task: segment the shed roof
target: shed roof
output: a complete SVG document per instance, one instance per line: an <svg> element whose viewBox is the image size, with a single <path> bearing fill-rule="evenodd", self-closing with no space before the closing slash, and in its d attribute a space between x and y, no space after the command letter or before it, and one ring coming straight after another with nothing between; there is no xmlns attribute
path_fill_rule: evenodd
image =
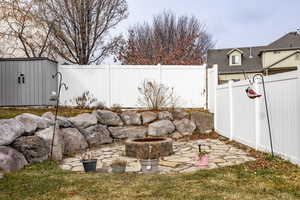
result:
<svg viewBox="0 0 300 200"><path fill-rule="evenodd" d="M45 60L56 63L57 64L58 62L54 60L50 59L46 57L33 57L27 58L24 57L20 58L0 58L0 62L9 61L38 61Z"/></svg>

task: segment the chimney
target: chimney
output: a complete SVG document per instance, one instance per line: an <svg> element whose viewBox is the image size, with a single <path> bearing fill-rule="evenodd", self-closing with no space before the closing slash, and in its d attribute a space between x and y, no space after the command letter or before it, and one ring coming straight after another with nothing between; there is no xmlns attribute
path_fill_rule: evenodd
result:
<svg viewBox="0 0 300 200"><path fill-rule="evenodd" d="M249 58L253 58L252 53L252 47L250 47L250 49Z"/></svg>

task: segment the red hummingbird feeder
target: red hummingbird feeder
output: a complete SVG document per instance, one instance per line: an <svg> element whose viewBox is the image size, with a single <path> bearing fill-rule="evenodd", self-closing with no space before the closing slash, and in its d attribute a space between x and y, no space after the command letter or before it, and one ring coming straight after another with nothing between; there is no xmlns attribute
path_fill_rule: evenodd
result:
<svg viewBox="0 0 300 200"><path fill-rule="evenodd" d="M252 99L258 98L262 96L263 95L258 94L250 85L246 90L247 96Z"/></svg>

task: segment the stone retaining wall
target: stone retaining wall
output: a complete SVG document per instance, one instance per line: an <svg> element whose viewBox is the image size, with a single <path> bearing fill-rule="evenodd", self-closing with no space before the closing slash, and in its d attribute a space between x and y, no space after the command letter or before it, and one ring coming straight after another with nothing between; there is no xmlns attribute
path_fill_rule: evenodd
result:
<svg viewBox="0 0 300 200"><path fill-rule="evenodd" d="M85 113L70 118L58 117L56 135L54 142L53 158L60 161L65 153L72 153L84 151L88 148L104 144L109 144L121 140L129 138L143 138L149 136L170 137L176 139L184 136L191 135L195 132L204 133L210 132L213 128L213 118L212 114L201 112L193 112L190 114L185 111L180 109L173 112L164 111L158 112L144 111L144 112L129 110L120 113L116 113L108 110L96 110L91 113ZM28 164L45 161L50 157L50 150L52 142L54 119L53 113L47 112L40 116L25 113L11 119L0 120L0 170L9 171L17 170L22 168Z"/></svg>

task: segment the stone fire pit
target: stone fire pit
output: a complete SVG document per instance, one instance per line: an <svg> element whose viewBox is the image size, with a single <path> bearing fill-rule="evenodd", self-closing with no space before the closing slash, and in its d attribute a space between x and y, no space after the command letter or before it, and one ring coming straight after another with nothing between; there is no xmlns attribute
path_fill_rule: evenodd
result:
<svg viewBox="0 0 300 200"><path fill-rule="evenodd" d="M145 138L141 139L130 139L126 140L125 145L125 155L129 157L132 157L142 159L149 159L147 158L153 159L166 156L169 156L173 154L173 140L170 138Z"/></svg>

